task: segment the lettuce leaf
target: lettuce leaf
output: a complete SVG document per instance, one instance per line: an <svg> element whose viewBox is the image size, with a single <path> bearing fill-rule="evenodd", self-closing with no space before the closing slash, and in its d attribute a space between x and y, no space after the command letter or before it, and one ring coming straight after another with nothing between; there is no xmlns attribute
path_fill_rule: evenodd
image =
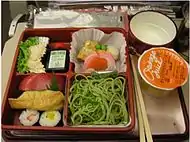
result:
<svg viewBox="0 0 190 142"><path fill-rule="evenodd" d="M37 37L32 37L28 38L26 41L22 42L21 40L21 43L19 45L20 52L19 53L17 64L17 71L20 73L24 73L29 71L29 69L27 65L27 62L30 55L30 52L29 47L36 45L40 44L39 43L39 38Z"/></svg>

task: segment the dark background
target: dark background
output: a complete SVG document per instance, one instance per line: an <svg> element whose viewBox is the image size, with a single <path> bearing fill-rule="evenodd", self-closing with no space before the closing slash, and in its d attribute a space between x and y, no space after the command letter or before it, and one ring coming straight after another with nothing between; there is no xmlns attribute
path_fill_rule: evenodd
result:
<svg viewBox="0 0 190 142"><path fill-rule="evenodd" d="M1 17L2 15L2 28L1 26L2 30L2 34L1 38L2 36L1 49L1 54L3 51L3 49L5 41L8 39L8 32L10 24L12 20L9 7L9 2L7 1L3 1L1 4L2 8L1 8L2 10L1 15L2 13Z"/></svg>

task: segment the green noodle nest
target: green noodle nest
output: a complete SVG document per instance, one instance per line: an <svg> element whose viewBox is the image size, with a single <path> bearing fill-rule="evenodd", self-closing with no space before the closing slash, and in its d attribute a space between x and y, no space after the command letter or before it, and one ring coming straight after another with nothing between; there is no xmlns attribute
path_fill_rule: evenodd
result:
<svg viewBox="0 0 190 142"><path fill-rule="evenodd" d="M126 106L126 100L124 94L125 88L125 84L126 82L124 77L119 76L115 78L107 77L109 78L104 78L96 79L91 76L85 76L81 74L75 75L75 79L71 88L70 89L69 103L69 107L71 115L71 121L72 125L110 125L127 124L129 120L129 118ZM81 79L76 79L78 78L83 78Z"/></svg>

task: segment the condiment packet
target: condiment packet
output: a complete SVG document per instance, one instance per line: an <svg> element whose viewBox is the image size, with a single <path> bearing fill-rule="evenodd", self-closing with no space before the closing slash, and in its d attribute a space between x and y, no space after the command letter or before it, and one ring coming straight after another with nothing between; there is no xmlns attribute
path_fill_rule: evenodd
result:
<svg viewBox="0 0 190 142"><path fill-rule="evenodd" d="M140 57L138 61L138 69L141 76L148 84L156 88L166 90L171 90L183 85L187 82L188 76L188 64L177 52L172 49L169 49L164 47L160 47L158 48L152 48L144 52Z"/></svg>
<svg viewBox="0 0 190 142"><path fill-rule="evenodd" d="M110 34L106 34L102 31L97 29L93 29L93 28L91 29L82 29L78 31L73 33L72 38L70 56L70 61L74 63L75 65L75 72L78 73L84 73L83 68L84 62L78 60L77 57L77 56L85 41L90 40L94 40L102 44L114 47L118 49L119 51L119 58L116 62L116 68L118 72L126 72L126 63L125 65L126 59L126 49L125 49L127 44L126 43L125 38L122 33L117 32L113 32Z"/></svg>

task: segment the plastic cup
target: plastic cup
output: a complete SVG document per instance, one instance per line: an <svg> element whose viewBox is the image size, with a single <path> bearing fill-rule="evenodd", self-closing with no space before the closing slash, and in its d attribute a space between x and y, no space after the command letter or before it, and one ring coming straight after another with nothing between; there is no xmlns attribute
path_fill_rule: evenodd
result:
<svg viewBox="0 0 190 142"><path fill-rule="evenodd" d="M164 47L160 47L158 48L152 48L146 51L139 57L138 64L138 70L141 77L141 84L142 92L145 94L153 95L158 97L162 96L166 96L171 93L172 90L183 85L187 82L188 78L188 72L189 74L188 67L188 63L176 52L172 49L169 49Z"/></svg>

